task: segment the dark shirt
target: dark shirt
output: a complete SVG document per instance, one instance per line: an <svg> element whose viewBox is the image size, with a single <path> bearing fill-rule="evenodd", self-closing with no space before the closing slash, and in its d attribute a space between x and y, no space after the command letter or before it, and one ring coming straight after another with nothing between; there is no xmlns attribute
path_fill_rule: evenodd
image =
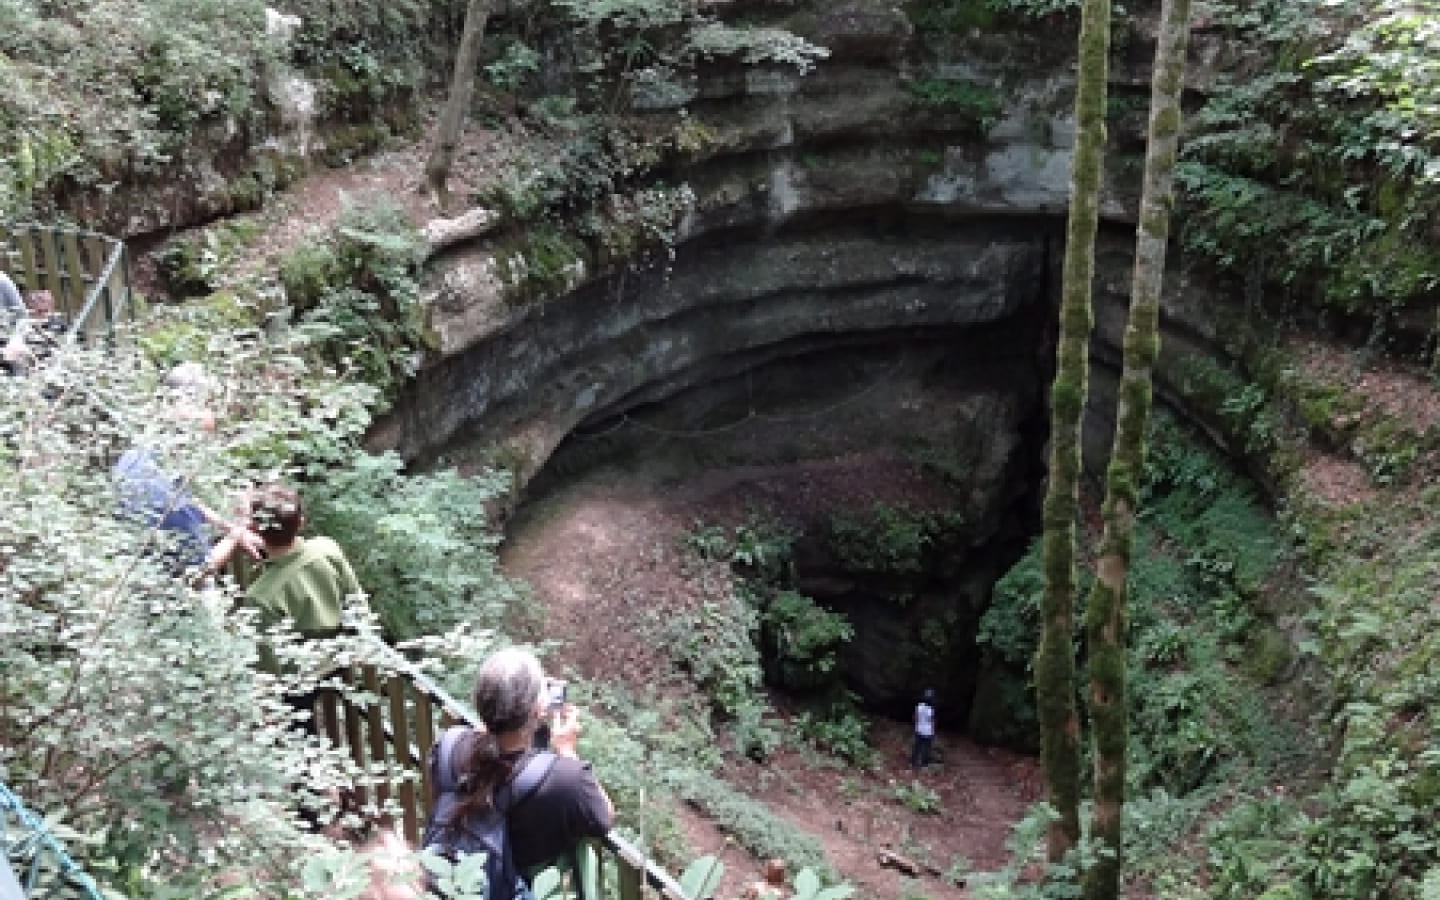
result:
<svg viewBox="0 0 1440 900"><path fill-rule="evenodd" d="M609 807L589 763L559 755L550 771L535 791L511 810L508 819L511 850L516 867L522 874L566 855L581 839L604 836L612 826ZM472 746L467 743L460 748L459 759L467 759ZM516 773L525 761L517 755Z"/></svg>

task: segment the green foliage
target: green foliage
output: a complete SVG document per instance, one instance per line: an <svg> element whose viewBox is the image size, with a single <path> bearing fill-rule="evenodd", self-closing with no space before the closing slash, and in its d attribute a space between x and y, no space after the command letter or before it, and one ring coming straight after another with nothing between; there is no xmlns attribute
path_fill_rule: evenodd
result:
<svg viewBox="0 0 1440 900"><path fill-rule="evenodd" d="M855 893L856 888L847 882L829 886L824 885L820 875L814 869L807 867L800 870L795 877L792 900L846 900Z"/></svg>
<svg viewBox="0 0 1440 900"><path fill-rule="evenodd" d="M0 544L0 762L8 786L69 831L71 853L109 888L134 896L208 896L237 881L274 896L293 896L299 884L326 882L338 897L360 867L303 828L295 814L294 782L345 785L387 775L382 769L362 777L348 756L287 727L292 714L281 693L309 688L334 657L365 661L378 626L361 608L349 612L361 636L308 642L287 631L261 632L227 586L196 588L176 576L158 555L166 537L118 516L108 465L127 447L144 443L213 508L225 510L240 487L278 475L293 480L324 460L344 471L358 458L373 391L361 385L318 379L303 360L309 349L299 331L267 336L214 330L196 358L223 388L208 398L219 421L215 433L202 435L181 411L182 400L159 389L160 370L123 344L99 353L69 347L27 376L0 383L0 501L8 512L5 538ZM435 653L448 647L470 659L489 647L489 635L432 637ZM279 679L256 667L262 640L295 672Z"/></svg>
<svg viewBox="0 0 1440 900"><path fill-rule="evenodd" d="M325 335L322 352L329 363L379 388L386 399L393 399L401 384L416 370L425 341L423 312L418 299L418 272L424 246L422 238L401 209L381 197L355 202L347 198L340 217L330 234L310 236L281 259L280 275L289 301L316 334Z"/></svg>
<svg viewBox="0 0 1440 900"><path fill-rule="evenodd" d="M1197 133L1186 142L1185 163L1177 174L1192 207L1185 216L1184 245L1241 277L1287 288L1349 311L1370 313L1410 302L1440 285L1440 255L1422 235L1438 209L1433 192L1417 189L1440 178L1440 162L1433 139L1437 117L1435 80L1424 44L1433 29L1426 16L1381 0L1363 0L1342 4L1306 0L1297 3L1219 4L1214 15L1242 41L1269 48L1272 69L1219 90L1192 121Z"/></svg>
<svg viewBox="0 0 1440 900"><path fill-rule="evenodd" d="M505 43L505 48L498 58L484 67L490 81L498 87L513 90L520 86L540 69L542 58L539 52L520 40L510 40Z"/></svg>
<svg viewBox="0 0 1440 900"><path fill-rule="evenodd" d="M863 715L853 694L846 692L841 698L822 705L818 711L804 710L791 719L790 728L799 740L832 754L860 768L873 768L879 761L878 753L869 741L869 722Z"/></svg>
<svg viewBox="0 0 1440 900"><path fill-rule="evenodd" d="M1079 0L924 0L912 6L911 18L920 29L931 32L956 33L972 29L987 30L1005 16L1022 20L1072 12L1079 9Z"/></svg>
<svg viewBox="0 0 1440 900"><path fill-rule="evenodd" d="M804 674L820 680L836 672L840 649L853 638L853 628L845 615L824 608L808 597L789 589L776 591L764 610L763 619L775 636L780 661L786 666L799 669Z"/></svg>
<svg viewBox="0 0 1440 900"><path fill-rule="evenodd" d="M836 882L837 877L819 841L777 815L761 802L715 779L688 777L681 780L674 786L680 797L701 809L722 831L734 836L737 842L755 857L762 859L776 857L783 859L794 869L811 868L826 882Z"/></svg>
<svg viewBox="0 0 1440 900"><path fill-rule="evenodd" d="M912 812L931 815L938 814L941 808L941 799L939 793L933 788L917 780L892 784L891 793L893 798Z"/></svg>
<svg viewBox="0 0 1440 900"><path fill-rule="evenodd" d="M694 860L682 873L679 881L687 897L709 897L718 886L724 871L724 864L715 855L707 855Z"/></svg>
<svg viewBox="0 0 1440 900"><path fill-rule="evenodd" d="M1283 559L1276 525L1245 483L1215 456L1190 440L1167 416L1157 416L1152 424L1147 468L1128 586L1131 626L1131 782L1135 789L1162 788L1171 795L1182 796L1242 769L1271 770L1305 747L1271 715L1246 670L1271 636L1261 609L1262 590ZM992 604L982 618L977 643L1011 666L1027 666L1036 649L1043 570L1038 544L996 584ZM1273 678L1276 661L1271 659L1262 675Z"/></svg>
<svg viewBox="0 0 1440 900"><path fill-rule="evenodd" d="M992 591L992 601L982 616L976 638L977 645L988 649L1010 664L1028 667L1036 649L1039 632L1039 607L1044 588L1044 567L1037 544L996 582Z"/></svg>
<svg viewBox="0 0 1440 900"><path fill-rule="evenodd" d="M941 530L959 523L951 514L918 511L887 504L877 504L862 513L837 513L830 521L830 544L842 564L856 571L913 574L923 571L926 550L932 545Z"/></svg>
<svg viewBox="0 0 1440 900"><path fill-rule="evenodd" d="M756 641L758 615L752 607L732 591L724 591L717 597L704 601L697 611L671 617L662 631L675 659L709 698L715 712L731 720L730 732L737 751L762 757L769 754L778 745L779 734L767 719L771 708L761 692L762 672Z"/></svg>
<svg viewBox="0 0 1440 900"><path fill-rule="evenodd" d="M1003 105L998 91L991 86L967 79L935 78L917 78L908 82L907 87L915 104L922 110L958 115L981 134L985 134L1000 121Z"/></svg>
<svg viewBox="0 0 1440 900"><path fill-rule="evenodd" d="M829 52L786 30L763 26L722 22L710 8L678 0L556 0L555 4L573 24L578 34L574 45L581 51L580 70L592 76L593 102L613 112L628 104L644 107L679 107L695 95L690 77L696 65L709 59L729 59L745 65L768 64L790 66L804 74Z"/></svg>
<svg viewBox="0 0 1440 900"><path fill-rule="evenodd" d="M362 584L376 598L373 604L388 637L398 641L446 631L465 622L474 627L498 627L505 616L513 613L520 599L516 586L499 575L496 552L501 535L488 522L483 512L508 490L508 478L492 472L466 478L451 470L405 475L402 462L392 454L357 457L347 468L328 471L324 482L307 491L307 518L316 532L330 535L344 546Z"/></svg>
<svg viewBox="0 0 1440 900"><path fill-rule="evenodd" d="M1031 17L1043 17L1061 13L1075 12L1080 8L1081 0L987 0L995 11Z"/></svg>

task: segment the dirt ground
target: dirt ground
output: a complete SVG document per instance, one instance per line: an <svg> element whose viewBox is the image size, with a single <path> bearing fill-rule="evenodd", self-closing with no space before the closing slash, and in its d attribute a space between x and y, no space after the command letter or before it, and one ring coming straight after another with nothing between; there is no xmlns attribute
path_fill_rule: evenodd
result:
<svg viewBox="0 0 1440 900"><path fill-rule="evenodd" d="M845 497L859 491L880 500L923 488L892 461L859 455L771 469L756 467L708 474L680 487L649 483L641 476L605 472L589 476L537 504L516 522L501 553L505 570L529 583L545 621L537 636L561 642L552 657L591 679L655 685L675 677L667 648L655 645L636 624L648 616L666 616L702 599L705 578L681 539L697 522L732 519L746 497L797 498ZM968 895L941 876L954 869L991 870L1003 865L1010 828L1039 796L1041 781L1036 760L1002 750L980 747L941 724L934 765L918 775L908 765L910 735L908 722L876 720L871 735L881 763L872 771L846 766L801 747L784 747L760 764L736 757L727 764L725 778L822 842L829 860L868 898L930 897L936 900L957 900ZM733 897L758 874L759 863L692 809L683 822L696 856L715 852L727 866L719 897ZM939 801L933 813L914 812L897 798L896 789L916 782L936 792ZM931 868L915 879L879 862L880 853L888 848ZM774 701L783 716L784 697Z"/></svg>

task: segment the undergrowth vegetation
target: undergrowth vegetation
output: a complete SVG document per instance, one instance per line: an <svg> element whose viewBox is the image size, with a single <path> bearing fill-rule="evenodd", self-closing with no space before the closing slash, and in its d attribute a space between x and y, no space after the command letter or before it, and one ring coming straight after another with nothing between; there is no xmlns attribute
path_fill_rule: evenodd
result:
<svg viewBox="0 0 1440 900"><path fill-rule="evenodd" d="M1142 815L1132 817L1127 839L1133 879L1165 878L1172 888L1197 882L1207 862L1157 838L1153 823L1179 817L1166 831L1172 836L1203 824L1213 804L1234 792L1264 791L1275 778L1290 781L1313 768L1323 749L1307 738L1307 723L1278 713L1288 705L1283 686L1293 671L1288 638L1277 630L1272 595L1286 554L1285 541L1274 520L1247 483L1167 417L1158 417L1150 438L1151 451L1129 583L1131 618L1129 794L1141 800ZM1037 546L995 586L995 603L982 620L979 645L1012 666L1022 682L1036 648L1042 569Z"/></svg>
<svg viewBox="0 0 1440 900"><path fill-rule="evenodd" d="M358 773L346 755L288 727L292 714L281 693L311 688L330 659L383 661L381 622L361 607L349 612L358 635L311 642L257 624L225 577L211 588L178 578L165 552L167 534L121 516L108 468L126 448L146 446L203 501L217 510L231 510L239 490L276 477L297 484L336 540L358 551L379 535L389 554L364 562L371 607L383 620L431 625L426 655L434 664L453 659L458 678L498 639L486 622L512 596L482 553L470 572L440 565L436 557L474 537L478 510L439 509L428 522L406 521L389 491L401 478L395 460L365 455L358 444L377 392L361 382L335 380L305 361L314 349L304 332L211 329L190 360L205 365L212 390L200 397L161 387L162 369L136 345L99 352L66 347L28 377L0 380L0 497L9 521L0 554L0 767L5 782L55 823L87 870L126 896L208 896L238 877L258 890L292 897L300 882L299 862L334 859L336 851L297 819L294 783L350 784L388 775L385 771ZM430 498L455 487L452 474L408 475L403 495ZM294 667L277 676L256 667L262 642ZM204 402L219 423L212 434L196 427L195 402ZM452 599L484 593L486 603L459 610ZM407 568L411 562L434 567L426 574ZM485 494L482 480L468 496ZM167 326L181 333L194 323Z"/></svg>
<svg viewBox="0 0 1440 900"><path fill-rule="evenodd" d="M1268 2L1215 4L1214 22L1229 35L1266 48L1264 71L1238 71L1194 117L1195 134L1186 141L1178 177L1188 198L1182 235L1185 248L1210 260L1258 294L1263 288L1362 315L1375 323L1372 340L1383 341L1397 311L1440 286L1440 255L1425 237L1439 213L1432 187L1440 175L1435 78L1427 76L1426 48L1434 45L1435 4L1400 5L1381 0Z"/></svg>

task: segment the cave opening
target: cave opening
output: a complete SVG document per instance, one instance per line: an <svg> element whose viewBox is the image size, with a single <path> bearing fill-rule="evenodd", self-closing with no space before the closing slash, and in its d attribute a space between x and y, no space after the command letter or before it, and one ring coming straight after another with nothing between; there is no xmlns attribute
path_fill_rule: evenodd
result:
<svg viewBox="0 0 1440 900"><path fill-rule="evenodd" d="M1034 726L1015 714L1025 678L980 653L975 638L995 584L1038 536L1047 419L1045 402L1051 351L1045 340L1046 311L1042 305L995 322L803 339L704 361L705 374L681 373L679 391L646 384L578 424L523 492L520 514L566 486L611 470L644 475L658 495L714 471L780 473L777 479L738 477L735 493L697 525L769 523L787 530L791 564L785 587L849 623L851 635L837 659L836 678L811 679L784 656L784 641L763 608L757 642L768 684L799 704L823 702L841 686L867 714L907 719L922 688L934 688L942 726L985 742L1032 750ZM810 469L837 460L862 461L839 481L814 480Z"/></svg>

